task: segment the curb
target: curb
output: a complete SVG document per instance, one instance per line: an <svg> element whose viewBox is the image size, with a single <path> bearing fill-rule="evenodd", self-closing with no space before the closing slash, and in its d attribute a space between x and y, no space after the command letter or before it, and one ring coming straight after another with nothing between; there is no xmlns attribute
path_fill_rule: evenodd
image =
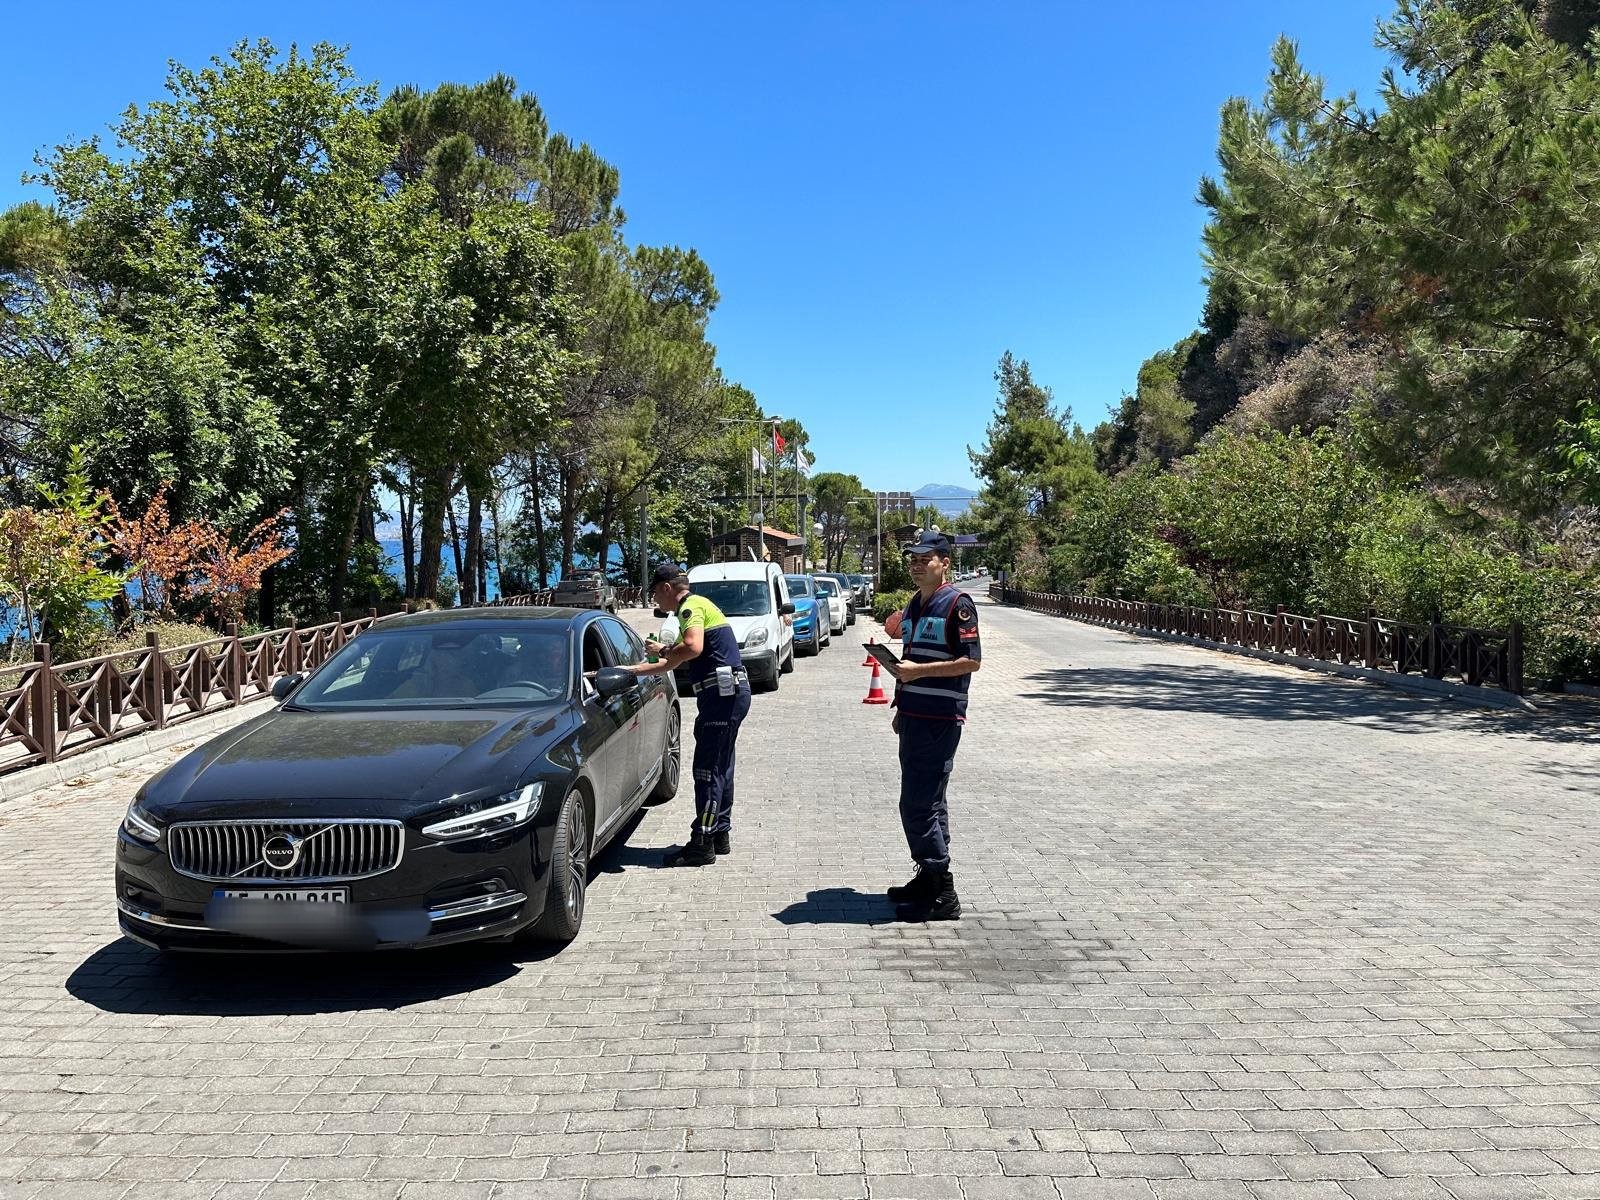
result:
<svg viewBox="0 0 1600 1200"><path fill-rule="evenodd" d="M191 718L163 728L121 738L106 745L50 763L38 765L0 776L0 804L21 800L64 785L75 779L107 773L113 768L150 754L190 741L202 741L270 709L270 705L261 705L258 701L270 699L264 696L235 706Z"/></svg>

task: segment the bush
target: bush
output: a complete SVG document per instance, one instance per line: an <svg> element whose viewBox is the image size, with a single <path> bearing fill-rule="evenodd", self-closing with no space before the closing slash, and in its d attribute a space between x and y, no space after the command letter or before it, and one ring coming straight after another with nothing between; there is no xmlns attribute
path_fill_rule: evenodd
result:
<svg viewBox="0 0 1600 1200"><path fill-rule="evenodd" d="M909 589L879 593L874 596L872 617L881 624L893 613L904 609L913 593Z"/></svg>

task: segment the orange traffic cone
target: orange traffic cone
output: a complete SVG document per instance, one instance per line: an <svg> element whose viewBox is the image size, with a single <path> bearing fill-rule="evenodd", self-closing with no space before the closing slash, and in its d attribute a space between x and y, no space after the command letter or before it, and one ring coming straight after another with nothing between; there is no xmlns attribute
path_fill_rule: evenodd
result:
<svg viewBox="0 0 1600 1200"><path fill-rule="evenodd" d="M880 670L878 663L874 659L873 664L873 673L869 685L869 691L862 703L871 705L880 705L887 704L888 700L881 685Z"/></svg>
<svg viewBox="0 0 1600 1200"><path fill-rule="evenodd" d="M877 661L869 652L866 656L861 666L865 667L875 665ZM869 637L869 644L875 644L875 637Z"/></svg>

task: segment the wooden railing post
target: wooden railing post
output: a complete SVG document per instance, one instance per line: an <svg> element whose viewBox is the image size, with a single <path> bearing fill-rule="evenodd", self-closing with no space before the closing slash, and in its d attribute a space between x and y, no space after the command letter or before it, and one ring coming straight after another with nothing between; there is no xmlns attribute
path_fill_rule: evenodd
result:
<svg viewBox="0 0 1600 1200"><path fill-rule="evenodd" d="M1317 660L1326 661L1330 659L1327 650L1327 624L1325 614L1319 612L1315 615L1313 632L1311 657Z"/></svg>
<svg viewBox="0 0 1600 1200"><path fill-rule="evenodd" d="M224 633L227 639L226 654L227 691L231 705L238 706L242 701L243 660L242 647L239 638L238 622L227 622L224 627Z"/></svg>
<svg viewBox="0 0 1600 1200"><path fill-rule="evenodd" d="M145 637L148 656L148 665L144 681L145 693L144 700L147 711L156 728L165 728L165 661L161 651L158 634L154 631L147 631Z"/></svg>
<svg viewBox="0 0 1600 1200"><path fill-rule="evenodd" d="M1375 610L1369 608L1367 614L1363 637L1363 661L1365 666L1370 669L1378 669L1379 628Z"/></svg>
<svg viewBox="0 0 1600 1200"><path fill-rule="evenodd" d="M1285 653L1285 635L1284 606L1280 604L1275 607L1274 628L1274 648L1277 653Z"/></svg>
<svg viewBox="0 0 1600 1200"><path fill-rule="evenodd" d="M301 673L301 664L303 653L303 648L298 633L298 622L292 618L288 625L287 638L288 636L287 652L285 656L286 673L291 674Z"/></svg>
<svg viewBox="0 0 1600 1200"><path fill-rule="evenodd" d="M1524 694L1524 628L1521 622L1513 621L1508 632L1506 647L1506 678L1505 683L1507 690L1519 696Z"/></svg>
<svg viewBox="0 0 1600 1200"><path fill-rule="evenodd" d="M57 728L54 698L54 678L51 663L51 649L48 643L36 642L34 646L34 658L37 668L33 682L32 714L33 722L32 738L39 746L45 762L54 762L57 757Z"/></svg>
<svg viewBox="0 0 1600 1200"><path fill-rule="evenodd" d="M330 639L330 643L328 647L329 656L343 645L343 611L337 611L332 614L333 629ZM311 665L319 666L321 662Z"/></svg>
<svg viewBox="0 0 1600 1200"><path fill-rule="evenodd" d="M1429 624L1427 666L1427 676L1433 679L1442 679L1444 674L1444 659L1442 642L1443 632L1440 622L1435 620Z"/></svg>

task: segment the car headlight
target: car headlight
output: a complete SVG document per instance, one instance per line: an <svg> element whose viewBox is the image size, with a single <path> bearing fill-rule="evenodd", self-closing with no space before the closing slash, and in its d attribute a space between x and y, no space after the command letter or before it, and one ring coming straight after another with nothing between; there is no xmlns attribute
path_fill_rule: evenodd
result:
<svg viewBox="0 0 1600 1200"><path fill-rule="evenodd" d="M122 829L131 837L141 842L153 845L160 842L163 832L161 825L141 805L141 798L136 797L127 810L122 823Z"/></svg>
<svg viewBox="0 0 1600 1200"><path fill-rule="evenodd" d="M747 648L753 649L765 645L769 639L769 631L764 625L752 630L746 642Z"/></svg>
<svg viewBox="0 0 1600 1200"><path fill-rule="evenodd" d="M452 816L425 826L420 830L424 835L435 840L453 842L488 836L508 831L532 819L539 809L544 787L543 782L533 782L514 792L485 798L452 808Z"/></svg>

